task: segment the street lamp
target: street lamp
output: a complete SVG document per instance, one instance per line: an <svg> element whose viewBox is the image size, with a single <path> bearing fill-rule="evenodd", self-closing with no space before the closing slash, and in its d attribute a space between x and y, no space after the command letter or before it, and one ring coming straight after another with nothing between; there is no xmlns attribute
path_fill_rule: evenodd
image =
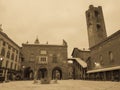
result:
<svg viewBox="0 0 120 90"><path fill-rule="evenodd" d="M2 67L2 63L3 59L1 56L0 61L0 67Z"/></svg>
<svg viewBox="0 0 120 90"><path fill-rule="evenodd" d="M38 73L37 72L38 68L37 64L38 66L38 61L39 57L37 55L36 58L34 61L34 83L38 83L37 79L37 75Z"/></svg>
<svg viewBox="0 0 120 90"><path fill-rule="evenodd" d="M23 71L22 78L24 81L24 72L25 66L23 65L22 67Z"/></svg>
<svg viewBox="0 0 120 90"><path fill-rule="evenodd" d="M95 68L101 68L101 64L96 62L93 64L95 64Z"/></svg>
<svg viewBox="0 0 120 90"><path fill-rule="evenodd" d="M1 78L0 76L0 81L4 81L3 73L3 70L1 69L2 65L3 58L1 56L0 59L0 68L2 71L2 72L0 72L0 73L2 76Z"/></svg>

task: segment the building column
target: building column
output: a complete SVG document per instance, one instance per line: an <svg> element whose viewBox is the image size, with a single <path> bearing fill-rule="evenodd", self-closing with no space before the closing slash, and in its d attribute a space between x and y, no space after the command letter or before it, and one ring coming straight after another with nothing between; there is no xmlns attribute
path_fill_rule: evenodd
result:
<svg viewBox="0 0 120 90"><path fill-rule="evenodd" d="M106 72L103 72L104 76L104 82L106 79Z"/></svg>
<svg viewBox="0 0 120 90"><path fill-rule="evenodd" d="M114 77L113 72L115 71L111 71L111 81L115 80L114 79Z"/></svg>
<svg viewBox="0 0 120 90"><path fill-rule="evenodd" d="M118 70L119 80L117 81L120 81L120 70Z"/></svg>
<svg viewBox="0 0 120 90"><path fill-rule="evenodd" d="M6 68L5 77L5 82L9 81L8 80L8 70Z"/></svg>

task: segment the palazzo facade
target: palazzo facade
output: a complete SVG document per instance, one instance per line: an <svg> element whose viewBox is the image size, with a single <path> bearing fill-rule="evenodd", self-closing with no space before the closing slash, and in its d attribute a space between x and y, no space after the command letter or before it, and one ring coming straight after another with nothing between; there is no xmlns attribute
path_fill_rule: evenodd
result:
<svg viewBox="0 0 120 90"><path fill-rule="evenodd" d="M24 70L24 79L33 79L34 75L34 72L37 71L37 79L47 78L54 79L56 78L56 73L58 73L58 79L67 79L68 77L68 73L67 68L68 70L67 54L67 45L66 41L63 40L63 44L61 45L49 45L48 43L46 44L39 44L39 40L37 38L34 44L22 44L22 49L23 61L22 65Z"/></svg>

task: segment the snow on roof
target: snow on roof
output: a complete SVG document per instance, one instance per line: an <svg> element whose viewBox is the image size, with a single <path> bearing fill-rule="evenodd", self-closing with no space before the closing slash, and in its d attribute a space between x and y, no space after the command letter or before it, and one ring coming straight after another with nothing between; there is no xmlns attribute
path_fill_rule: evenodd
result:
<svg viewBox="0 0 120 90"><path fill-rule="evenodd" d="M113 70L120 69L120 66L114 66L116 67L112 67L99 69L87 71L87 73L91 73L100 72Z"/></svg>
<svg viewBox="0 0 120 90"><path fill-rule="evenodd" d="M72 59L70 60L75 60L76 61L84 68L88 67L87 66L86 62L84 61L80 58L69 58L69 60Z"/></svg>

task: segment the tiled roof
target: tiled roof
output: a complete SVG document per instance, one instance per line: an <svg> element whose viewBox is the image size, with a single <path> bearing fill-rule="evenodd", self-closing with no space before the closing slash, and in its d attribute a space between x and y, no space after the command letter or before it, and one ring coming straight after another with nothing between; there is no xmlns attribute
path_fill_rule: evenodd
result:
<svg viewBox="0 0 120 90"><path fill-rule="evenodd" d="M74 60L80 64L83 68L86 68L87 67L87 63L80 58L69 58L69 60Z"/></svg>

